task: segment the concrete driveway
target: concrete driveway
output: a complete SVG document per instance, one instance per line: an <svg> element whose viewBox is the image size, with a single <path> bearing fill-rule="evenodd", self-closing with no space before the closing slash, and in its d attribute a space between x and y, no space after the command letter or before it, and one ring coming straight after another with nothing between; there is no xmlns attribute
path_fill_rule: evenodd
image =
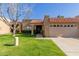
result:
<svg viewBox="0 0 79 59"><path fill-rule="evenodd" d="M59 37L57 38L51 38L57 45L57 47L58 45L60 49L65 52L66 55L71 56L79 56L79 39L77 38L65 38Z"/></svg>

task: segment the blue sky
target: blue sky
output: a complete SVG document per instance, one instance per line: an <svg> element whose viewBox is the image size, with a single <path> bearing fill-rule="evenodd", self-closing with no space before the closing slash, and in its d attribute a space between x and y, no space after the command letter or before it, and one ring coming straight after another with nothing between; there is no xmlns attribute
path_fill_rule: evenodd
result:
<svg viewBox="0 0 79 59"><path fill-rule="evenodd" d="M57 17L58 15L66 17L71 17L78 16L79 14L79 4L77 3L68 3L70 4L66 3L31 3L33 4L28 4L28 8L29 6L32 10L29 16L29 18L34 19L44 19L42 18L46 15L49 15L51 17ZM21 7L22 5L25 6L21 8L26 8L27 4L20 4ZM3 8L5 11L7 6L6 4L2 4L4 5ZM8 16L6 12L4 11L2 12L5 12L5 15ZM19 17L22 18L22 17L23 16Z"/></svg>
<svg viewBox="0 0 79 59"><path fill-rule="evenodd" d="M75 3L77 4L70 4L72 3L69 4L65 3L67 4L61 3L56 3L58 4L54 3L49 4L45 3L47 4L36 4L36 5L33 9L32 16L29 18L43 18L45 14L46 15L49 15L51 17L57 17L59 15L66 17L73 17L79 15L79 4Z"/></svg>

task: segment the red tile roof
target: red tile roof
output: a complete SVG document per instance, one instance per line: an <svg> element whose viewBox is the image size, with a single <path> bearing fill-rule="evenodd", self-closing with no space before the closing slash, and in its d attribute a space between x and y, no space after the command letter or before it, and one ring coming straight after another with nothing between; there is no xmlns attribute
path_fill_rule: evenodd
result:
<svg viewBox="0 0 79 59"><path fill-rule="evenodd" d="M43 22L43 21L39 19L40 20L36 19L37 20L33 19L35 20L31 19L33 20L29 23L34 24L42 24Z"/></svg>
<svg viewBox="0 0 79 59"><path fill-rule="evenodd" d="M50 18L49 21L51 23L70 23L74 22L78 23L79 22L79 18ZM30 23L33 24L43 24L44 19L43 21L40 19L32 19Z"/></svg>
<svg viewBox="0 0 79 59"><path fill-rule="evenodd" d="M49 21L50 23L54 22L55 24L55 22L62 23L60 22L66 23L77 22L79 22L79 18L50 18Z"/></svg>

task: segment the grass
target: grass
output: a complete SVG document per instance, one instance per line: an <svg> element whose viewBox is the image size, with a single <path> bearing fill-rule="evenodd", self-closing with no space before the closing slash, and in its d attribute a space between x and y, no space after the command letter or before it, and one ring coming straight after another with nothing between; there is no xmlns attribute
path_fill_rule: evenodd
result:
<svg viewBox="0 0 79 59"><path fill-rule="evenodd" d="M63 52L57 47L55 43L50 40L43 40L35 39L35 38L31 36L32 37L28 36L21 34L16 35L19 36L20 40L20 45L18 47L14 46L10 46L11 43L12 45L14 41L11 35L10 34L8 35L0 35L0 56L64 56L65 55L64 52ZM4 45L7 44L9 45Z"/></svg>

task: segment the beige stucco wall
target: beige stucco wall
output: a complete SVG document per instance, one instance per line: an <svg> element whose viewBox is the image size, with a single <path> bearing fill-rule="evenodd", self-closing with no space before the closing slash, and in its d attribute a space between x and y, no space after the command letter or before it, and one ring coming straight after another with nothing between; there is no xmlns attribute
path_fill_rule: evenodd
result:
<svg viewBox="0 0 79 59"><path fill-rule="evenodd" d="M45 16L44 18L43 27L43 32L45 37L49 37L49 16Z"/></svg>
<svg viewBox="0 0 79 59"><path fill-rule="evenodd" d="M10 33L10 28L6 23L1 20L0 21L0 34L5 34Z"/></svg>
<svg viewBox="0 0 79 59"><path fill-rule="evenodd" d="M52 37L56 37L60 36L65 37L79 37L79 31L77 26L75 27L50 27L49 25L49 36Z"/></svg>

